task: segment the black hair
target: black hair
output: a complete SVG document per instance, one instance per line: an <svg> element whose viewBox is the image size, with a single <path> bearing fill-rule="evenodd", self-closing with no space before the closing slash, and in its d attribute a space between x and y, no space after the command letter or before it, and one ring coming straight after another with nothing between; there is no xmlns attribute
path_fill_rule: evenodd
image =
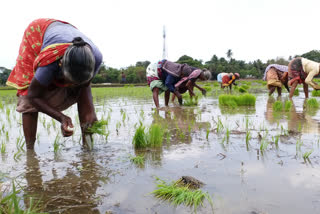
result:
<svg viewBox="0 0 320 214"><path fill-rule="evenodd" d="M290 69L296 71L303 71L302 64L302 60L299 56L298 58L293 59L291 63Z"/></svg>
<svg viewBox="0 0 320 214"><path fill-rule="evenodd" d="M90 46L80 37L75 37L72 42L72 44L67 49L62 59L62 71L64 76L72 82L80 84L89 80L93 77L95 66L95 58L92 51Z"/></svg>

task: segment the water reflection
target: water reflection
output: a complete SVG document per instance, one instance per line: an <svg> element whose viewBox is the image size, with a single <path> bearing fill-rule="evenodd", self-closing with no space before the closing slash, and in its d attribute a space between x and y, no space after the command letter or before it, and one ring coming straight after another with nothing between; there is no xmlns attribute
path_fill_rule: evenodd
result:
<svg viewBox="0 0 320 214"><path fill-rule="evenodd" d="M170 135L170 143L174 144L179 143L192 143L192 138L191 134L197 131L210 129L211 125L209 122L199 122L201 117L201 113L200 111L196 113L194 108L171 107L162 109L164 112L164 117L160 115L162 112L156 111L153 115L153 123L161 124L161 126L166 128Z"/></svg>
<svg viewBox="0 0 320 214"><path fill-rule="evenodd" d="M265 117L267 121L271 124L278 124L282 119L286 119L288 126L288 130L292 132L293 133L320 133L320 130L319 121L313 118L312 117L317 113L313 110L307 109L306 106L307 99L304 100L303 104L303 108L302 112L297 111L296 105L292 100L292 105L290 111L286 112L280 111L282 112L274 112L273 109L273 105L276 100L274 97L270 96L268 97L266 108ZM286 99L281 100L283 99L280 97L278 97L277 100L282 102L285 103Z"/></svg>
<svg viewBox="0 0 320 214"><path fill-rule="evenodd" d="M99 202L96 196L96 191L99 186L100 174L100 166L95 161L94 157L90 154L80 154L80 161L72 163L73 167L69 167L66 171L64 176L60 177L53 166L51 172L53 179L46 181L42 180L44 176L49 176L47 171L42 173L40 166L39 159L34 151L27 151L26 172L25 176L27 183L24 193L26 206L29 207L29 203L27 199L30 196L36 199L36 201L40 200L41 202L40 206L43 207L44 211L51 213L100 213L96 208Z"/></svg>

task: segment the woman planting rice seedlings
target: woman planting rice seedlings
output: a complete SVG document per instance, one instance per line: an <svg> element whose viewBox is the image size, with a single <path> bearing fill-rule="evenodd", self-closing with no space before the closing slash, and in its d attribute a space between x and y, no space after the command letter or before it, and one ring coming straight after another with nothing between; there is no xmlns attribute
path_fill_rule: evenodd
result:
<svg viewBox="0 0 320 214"><path fill-rule="evenodd" d="M298 58L295 58L289 63L288 68L289 82L289 86L291 86L289 97L292 98L294 94L294 92L298 84L303 84L304 91L306 99L307 97L308 99L308 85L312 86L315 90L319 90L320 86L313 81L314 76L318 75L319 73L320 64L316 62L300 57L296 57Z"/></svg>
<svg viewBox="0 0 320 214"><path fill-rule="evenodd" d="M171 92L178 97L179 104L183 105L182 104L182 97L181 92L185 93L188 89L191 96L194 96L193 87L196 87L204 93L205 93L205 90L195 84L195 82L198 78L202 80L207 80L211 78L211 73L207 70L203 71L197 68L190 66L186 64L181 64L175 63L167 60L163 60L156 63L152 63L148 66L146 71L147 81L153 94L153 98L156 108L159 108L159 94L165 92L165 105L168 106L169 101Z"/></svg>
<svg viewBox="0 0 320 214"><path fill-rule="evenodd" d="M269 96L272 95L275 90L276 88L279 96L281 96L282 86L284 85L286 89L290 92L289 90L288 83L288 66L281 65L275 64L270 64L266 69L264 75L263 80L267 81L267 87L269 91Z"/></svg>
<svg viewBox="0 0 320 214"><path fill-rule="evenodd" d="M85 131L88 126L97 120L92 100L91 88L90 83L97 72L102 61L102 55L96 45L88 38L76 28L69 23L53 19L37 19L30 24L25 31L19 52L16 65L8 78L7 85L12 86L18 89L17 94L18 98L17 111L22 113L22 117L23 129L27 147L29 149L34 149L34 143L36 139L38 112L43 112L61 123L61 130L64 137L68 137L73 135L73 124L71 118L61 112L76 103L77 103L83 142L86 143Z"/></svg>
<svg viewBox="0 0 320 214"><path fill-rule="evenodd" d="M236 82L236 80L240 78L240 74L238 73L232 74L234 73L219 73L217 77L217 80L220 84L221 82L221 88L229 87L230 91L232 90L232 85L238 85L234 82Z"/></svg>

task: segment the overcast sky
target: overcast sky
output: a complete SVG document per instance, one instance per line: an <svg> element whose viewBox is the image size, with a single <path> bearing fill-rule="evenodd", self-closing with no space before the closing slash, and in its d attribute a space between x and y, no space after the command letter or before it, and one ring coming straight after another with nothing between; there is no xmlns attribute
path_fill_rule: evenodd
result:
<svg viewBox="0 0 320 214"><path fill-rule="evenodd" d="M23 33L30 22L38 18L55 18L71 23L84 33L98 46L104 57L104 61L107 66L118 68L134 65L138 61L155 61L161 59L163 42L162 36L163 26L166 25L167 37L168 59L174 61L184 54L207 62L215 54L219 57L226 57L227 50L231 49L234 53L233 58L249 61L260 59L264 62L268 59L279 57L287 58L291 55L301 54L314 49L320 50L319 20L320 0L306 0L302 1L290 0L174 0L155 1L151 0L57 0L53 1L39 0L3 0L1 4L0 20L1 26L0 36L2 43L0 49L0 65L12 69L15 63Z"/></svg>

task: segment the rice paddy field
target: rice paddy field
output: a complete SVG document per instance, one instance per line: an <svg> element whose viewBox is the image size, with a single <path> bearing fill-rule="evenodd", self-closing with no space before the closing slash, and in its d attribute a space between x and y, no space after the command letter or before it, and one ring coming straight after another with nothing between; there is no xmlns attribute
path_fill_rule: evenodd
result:
<svg viewBox="0 0 320 214"><path fill-rule="evenodd" d="M93 88L94 103L98 119L103 122L93 130L93 140L89 148L83 148L76 104L63 113L72 118L75 128L74 136L67 138L62 137L59 123L44 114L39 113L37 139L34 151L26 151L22 127L21 115L15 111L16 101L15 90L0 90L0 213L120 213L158 214L207 213L225 214L306 213L320 213L320 131L319 94L309 92L310 99L305 99L301 85L291 102L288 98L288 93L283 89L282 97L278 98L276 92L269 98L265 82L256 80L239 82L230 95L227 89L222 90L217 82L201 83L208 93L205 98L196 88L197 96L196 101L187 101L183 107L171 102L168 107L162 107L159 111L155 111L150 88L143 87ZM190 176L200 181L202 185L193 190L188 186L179 186L182 176ZM160 105L164 106L164 98L160 96Z"/></svg>

